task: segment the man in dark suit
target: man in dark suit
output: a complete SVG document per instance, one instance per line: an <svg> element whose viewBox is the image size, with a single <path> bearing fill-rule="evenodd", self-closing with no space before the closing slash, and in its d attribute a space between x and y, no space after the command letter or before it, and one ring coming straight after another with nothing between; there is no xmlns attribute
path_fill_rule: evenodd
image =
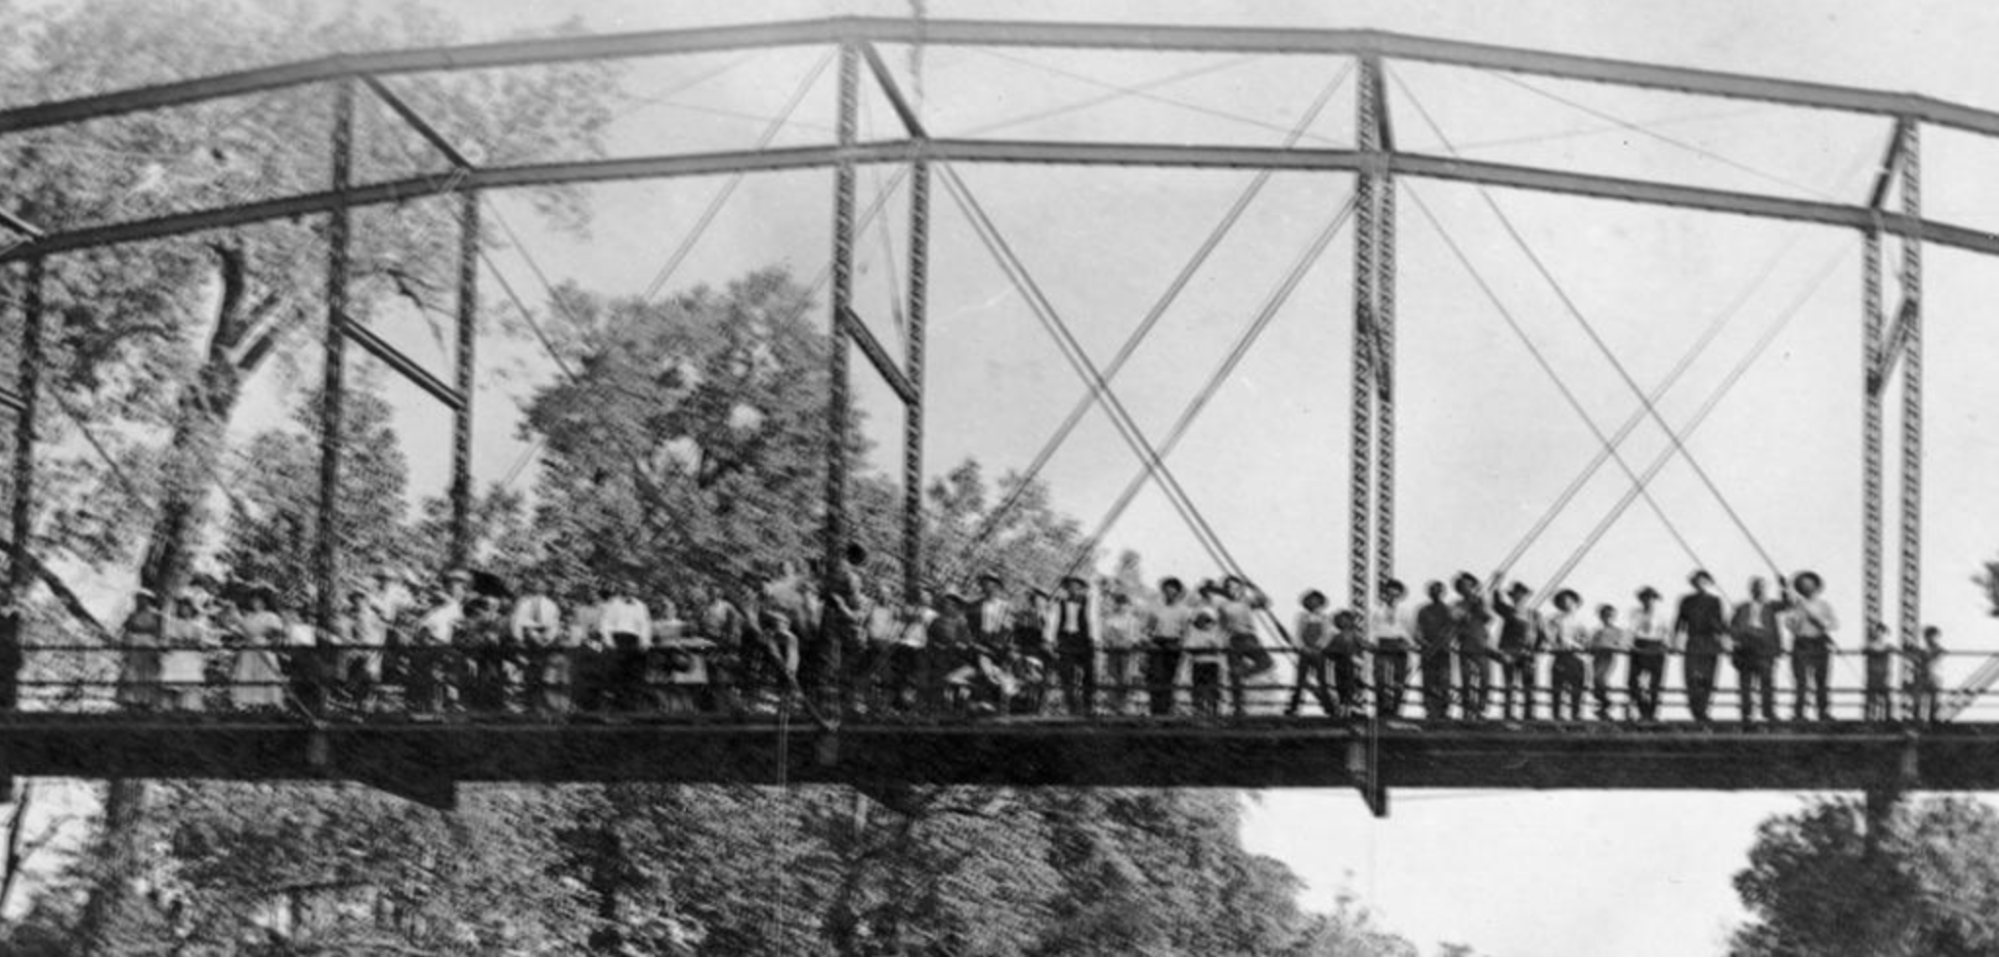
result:
<svg viewBox="0 0 1999 958"><path fill-rule="evenodd" d="M1695 570L1688 579L1694 591L1681 598L1675 620L1674 631L1676 645L1683 654L1683 671L1689 711L1696 722L1709 722L1709 706L1714 688L1719 659L1729 644L1726 614L1721 600L1714 592L1714 579L1704 570Z"/></svg>
<svg viewBox="0 0 1999 958"><path fill-rule="evenodd" d="M1748 582L1749 598L1735 607L1728 629L1735 646L1733 662L1738 675L1739 701L1742 721L1746 724L1754 723L1759 697L1762 720L1775 723L1774 663L1783 653L1778 623L1782 605L1767 598L1765 579L1753 576Z"/></svg>

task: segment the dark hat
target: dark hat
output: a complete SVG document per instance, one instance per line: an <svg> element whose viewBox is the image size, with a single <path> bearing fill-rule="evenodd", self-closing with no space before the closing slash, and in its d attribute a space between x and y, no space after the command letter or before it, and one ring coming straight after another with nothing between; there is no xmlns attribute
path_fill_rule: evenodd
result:
<svg viewBox="0 0 1999 958"><path fill-rule="evenodd" d="M1819 574L1813 571L1807 570L1798 573L1793 577L1792 581L1801 587L1808 579L1812 584L1813 588L1819 588L1823 586L1823 580Z"/></svg>
<svg viewBox="0 0 1999 958"><path fill-rule="evenodd" d="M1315 588L1307 590L1301 597L1300 602L1302 606L1310 606L1316 603L1322 605L1327 601L1327 597L1322 591Z"/></svg>
<svg viewBox="0 0 1999 958"><path fill-rule="evenodd" d="M1642 587L1636 592L1636 596L1642 601L1648 599L1657 599L1662 597L1660 592L1651 586L1647 585Z"/></svg>
<svg viewBox="0 0 1999 958"><path fill-rule="evenodd" d="M1073 585L1079 587L1088 588L1088 581L1081 577L1073 575L1062 577L1059 584L1065 588Z"/></svg>
<svg viewBox="0 0 1999 958"><path fill-rule="evenodd" d="M1479 583L1478 577L1467 571L1461 571L1454 576L1452 582L1454 586L1468 581L1475 586Z"/></svg>
<svg viewBox="0 0 1999 958"><path fill-rule="evenodd" d="M1170 588L1177 589L1184 592L1186 587L1180 578L1173 576L1169 576L1162 579L1159 584L1159 587L1162 592Z"/></svg>
<svg viewBox="0 0 1999 958"><path fill-rule="evenodd" d="M1382 588L1384 592L1392 591L1397 593L1406 595L1408 590L1405 584L1400 579L1390 579L1383 584Z"/></svg>
<svg viewBox="0 0 1999 958"><path fill-rule="evenodd" d="M1704 569L1696 569L1689 575L1688 579L1689 585L1698 585L1703 579L1711 583L1714 581L1712 576Z"/></svg>
<svg viewBox="0 0 1999 958"><path fill-rule="evenodd" d="M1532 588L1521 582L1515 582L1508 588L1507 593L1508 597L1533 594Z"/></svg>
<svg viewBox="0 0 1999 958"><path fill-rule="evenodd" d="M1223 594L1225 590L1222 585L1211 579L1201 581L1198 591L1204 595L1216 595Z"/></svg>
<svg viewBox="0 0 1999 958"><path fill-rule="evenodd" d="M1576 591L1565 587L1554 596L1554 602L1558 607L1567 604L1580 605L1582 596Z"/></svg>

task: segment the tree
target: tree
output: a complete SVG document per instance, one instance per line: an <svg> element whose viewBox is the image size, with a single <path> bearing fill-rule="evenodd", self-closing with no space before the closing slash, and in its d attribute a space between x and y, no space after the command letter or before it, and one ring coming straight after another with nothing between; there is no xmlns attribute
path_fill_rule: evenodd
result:
<svg viewBox="0 0 1999 958"><path fill-rule="evenodd" d="M33 541L42 577L65 607L102 633L53 568L67 562L106 575L136 560L139 582L158 591L180 584L208 525L206 506L229 460L225 437L247 380L273 366L296 374L311 331L324 322L325 225L315 219L267 223L196 237L82 251L50 259L45 287L51 324L43 387L59 414L44 417L43 501L51 504ZM328 90L320 85L16 134L0 159L17 214L46 228L60 229L326 188L330 163ZM334 53L452 42L458 31L449 21L416 4L398 4L382 17L304 2L90 0L42 7L8 19L9 56L0 67L6 105L54 100ZM475 162L523 162L562 152L600 155L615 72L601 64L572 64L498 72L466 72L410 81L403 94ZM363 323L395 301L429 313L447 307L452 271L449 206L421 201L355 214L350 318ZM442 164L418 137L365 97L357 103L355 174L361 180L440 171ZM135 785L117 784L107 796L107 858L125 863L134 856L123 839L143 797ZM575 190L536 193L539 207L561 225L580 226L587 212ZM98 897L86 913L90 925L117 909ZM19 345L9 340L0 351L11 368Z"/></svg>
<svg viewBox="0 0 1999 958"><path fill-rule="evenodd" d="M1959 955L1990 954L1999 948L1999 927L1991 918L1999 912L1999 815L1983 802L1959 797L1898 803L1879 834L1867 836L1864 804L1850 799L1816 801L1803 810L1769 819L1760 826L1747 866L1733 881L1752 918L1732 935L1733 952L1748 955L1800 954Z"/></svg>

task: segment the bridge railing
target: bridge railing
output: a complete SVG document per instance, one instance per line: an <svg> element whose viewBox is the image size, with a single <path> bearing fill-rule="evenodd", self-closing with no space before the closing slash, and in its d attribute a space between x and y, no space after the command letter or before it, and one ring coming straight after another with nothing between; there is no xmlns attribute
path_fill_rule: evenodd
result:
<svg viewBox="0 0 1999 958"><path fill-rule="evenodd" d="M692 637L663 642L651 648L394 645L379 647L236 644L190 648L135 645L36 644L25 648L19 683L19 712L294 716L325 721L425 720L467 717L538 721L610 719L749 720L810 708L883 721L948 721L1040 717L1072 721L1195 720L1298 720L1499 721L1555 718L1552 655L1534 655L1533 710L1517 691L1510 710L1498 653L1484 657L1489 682L1479 710L1463 682L1464 657L1453 653L1442 714L1426 691L1421 656L1408 655L1406 679L1399 684L1363 655L1343 683L1338 667L1326 668L1326 696L1298 678L1301 653L1289 647L1266 647L1272 668L1238 675L1233 662L1254 660L1248 649L1158 656L1143 648L1093 654L1087 690L1078 659L1027 651L994 656L900 646L847 648L840 683L823 680L810 648L798 660L767 645L726 648ZM1866 653L1835 649L1825 693L1832 721L1930 720L1923 685L1898 652L1886 659L1886 677L1870 696ZM1600 704L1591 673L1559 718L1579 722L1628 722L1641 717L1627 689L1628 663L1620 653ZM1815 696L1798 697L1789 657L1775 661L1773 704L1777 721L1818 718ZM1988 652L1943 653L1931 670L1927 698L1943 703ZM1709 705L1710 719L1727 723L1740 717L1740 675L1724 655ZM1659 696L1659 721L1690 720L1683 666L1669 656ZM1999 721L1999 689L1970 695L1958 721Z"/></svg>

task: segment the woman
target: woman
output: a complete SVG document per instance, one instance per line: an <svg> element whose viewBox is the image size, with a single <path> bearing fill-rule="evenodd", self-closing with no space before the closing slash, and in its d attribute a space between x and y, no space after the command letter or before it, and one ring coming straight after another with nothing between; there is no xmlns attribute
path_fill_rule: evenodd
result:
<svg viewBox="0 0 1999 958"><path fill-rule="evenodd" d="M208 626L191 594L183 592L177 596L170 616L165 620L162 633L164 648L161 661L162 707L180 711L201 711L205 677L206 653L210 643Z"/></svg>
<svg viewBox="0 0 1999 958"><path fill-rule="evenodd" d="M272 607L272 594L269 586L259 586L252 590L240 620L241 646L237 652L230 678L232 706L242 710L276 709L283 706L286 681L278 650L285 644L287 630L284 620Z"/></svg>
<svg viewBox="0 0 1999 958"><path fill-rule="evenodd" d="M1198 592L1197 603L1193 609L1183 646L1187 664L1191 699L1195 715L1212 717L1221 715L1221 705L1224 659L1227 643L1217 601L1223 594L1222 588L1211 582L1204 582Z"/></svg>
<svg viewBox="0 0 1999 958"><path fill-rule="evenodd" d="M135 610L127 619L121 631L124 654L115 694L117 703L129 708L149 709L161 704L161 654L162 618L158 610L158 599L152 591L142 589L137 594Z"/></svg>

